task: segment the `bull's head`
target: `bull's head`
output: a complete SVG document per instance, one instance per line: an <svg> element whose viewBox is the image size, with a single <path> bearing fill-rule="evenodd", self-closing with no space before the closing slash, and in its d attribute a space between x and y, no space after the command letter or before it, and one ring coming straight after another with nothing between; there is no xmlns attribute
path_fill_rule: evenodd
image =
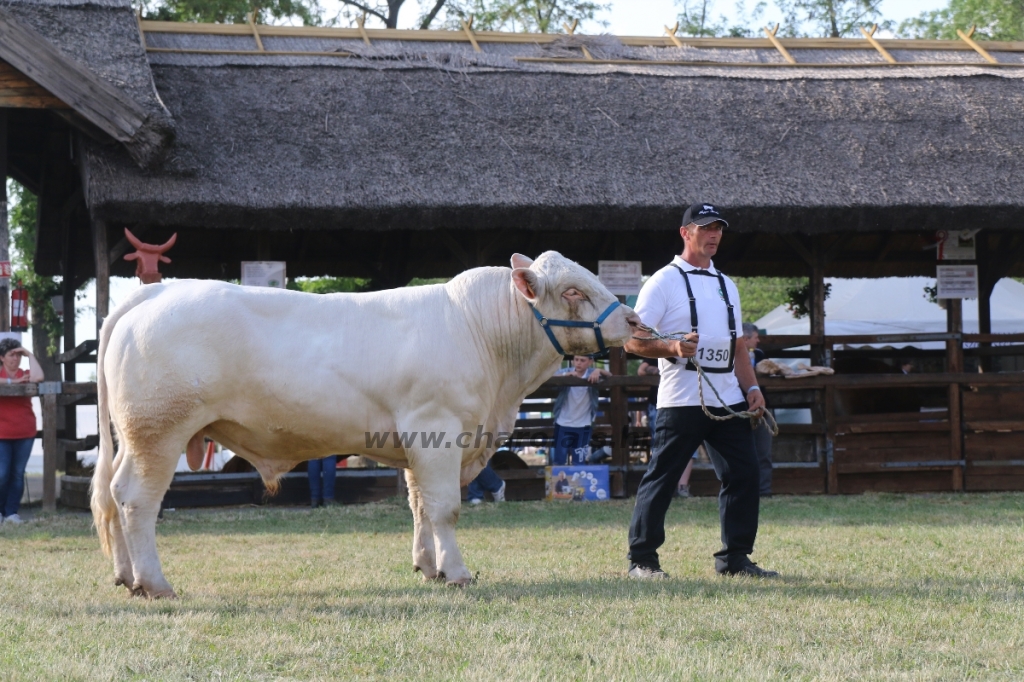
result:
<svg viewBox="0 0 1024 682"><path fill-rule="evenodd" d="M601 345L610 346L623 346L631 337L640 319L628 306L620 305L610 310L618 301L593 273L556 252L549 251L540 255L536 261L520 254L512 255L512 283L518 292L544 319L541 323L554 336L553 345L565 354L590 354L602 350ZM592 323L603 317L597 335L592 324L577 326L560 326L548 322L567 321Z"/></svg>

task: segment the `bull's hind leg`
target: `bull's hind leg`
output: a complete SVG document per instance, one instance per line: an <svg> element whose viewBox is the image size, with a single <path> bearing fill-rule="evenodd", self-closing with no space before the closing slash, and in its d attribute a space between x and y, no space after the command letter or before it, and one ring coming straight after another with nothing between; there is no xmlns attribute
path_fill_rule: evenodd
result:
<svg viewBox="0 0 1024 682"><path fill-rule="evenodd" d="M128 451L111 483L112 494L118 505L120 523L130 559L133 579L130 588L133 594L153 598L175 598L175 594L162 572L156 548L156 521L162 499L171 482L180 454L166 454L142 455L137 451Z"/></svg>
<svg viewBox="0 0 1024 682"><path fill-rule="evenodd" d="M130 556L124 535L118 505L111 495L103 498L109 505L105 512L104 516L107 520L105 524L110 544L110 552L112 556L114 565L114 586L124 585L130 592L134 583L134 578ZM112 466L115 473L127 456L123 445L114 459Z"/></svg>
<svg viewBox="0 0 1024 682"><path fill-rule="evenodd" d="M425 579L432 580L438 577L435 552L433 528L424 508L421 490L411 469L406 469L405 473L409 496L409 503L412 511L414 523L414 532L412 552L414 571L422 571Z"/></svg>
<svg viewBox="0 0 1024 682"><path fill-rule="evenodd" d="M119 511L111 520L109 524L115 575L115 586L124 585L129 591L133 591L134 577L130 555L122 526L121 515Z"/></svg>

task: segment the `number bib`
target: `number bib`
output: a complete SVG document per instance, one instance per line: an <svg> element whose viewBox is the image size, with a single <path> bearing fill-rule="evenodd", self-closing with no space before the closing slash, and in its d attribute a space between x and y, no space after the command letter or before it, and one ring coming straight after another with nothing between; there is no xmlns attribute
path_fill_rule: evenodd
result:
<svg viewBox="0 0 1024 682"><path fill-rule="evenodd" d="M733 365L732 360L732 341L730 337L711 337L700 335L695 358L706 372L713 373L723 373L731 371Z"/></svg>

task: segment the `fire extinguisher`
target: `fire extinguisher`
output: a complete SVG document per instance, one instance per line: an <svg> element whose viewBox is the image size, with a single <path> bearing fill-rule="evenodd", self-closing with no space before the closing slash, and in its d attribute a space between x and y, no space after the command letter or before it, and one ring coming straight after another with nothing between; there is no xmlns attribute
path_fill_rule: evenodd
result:
<svg viewBox="0 0 1024 682"><path fill-rule="evenodd" d="M23 286L20 280L17 287L13 289L11 297L11 331L23 332L28 331L29 326L28 321L28 292Z"/></svg>

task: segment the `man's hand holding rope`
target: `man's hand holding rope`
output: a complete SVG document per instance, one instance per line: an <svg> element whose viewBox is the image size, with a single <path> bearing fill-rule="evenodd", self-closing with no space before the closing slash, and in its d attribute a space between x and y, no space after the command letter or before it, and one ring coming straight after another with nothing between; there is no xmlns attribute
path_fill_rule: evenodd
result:
<svg viewBox="0 0 1024 682"><path fill-rule="evenodd" d="M698 334L692 333L675 332L666 334L641 324L639 330L651 335L646 337L635 336L631 338L640 342L660 341L658 350L663 352L666 348L670 354L683 358L689 358L698 371L698 388L702 410L711 420L722 421L739 417L750 418L752 429L760 422L766 423L774 436L778 436L778 427L772 414L765 409L765 402L760 390L750 391L746 396L749 409L738 412L731 409L720 396L713 383L708 379L708 384L716 397L728 414L723 417L712 414L707 408L703 392L703 384L707 376L696 358Z"/></svg>

